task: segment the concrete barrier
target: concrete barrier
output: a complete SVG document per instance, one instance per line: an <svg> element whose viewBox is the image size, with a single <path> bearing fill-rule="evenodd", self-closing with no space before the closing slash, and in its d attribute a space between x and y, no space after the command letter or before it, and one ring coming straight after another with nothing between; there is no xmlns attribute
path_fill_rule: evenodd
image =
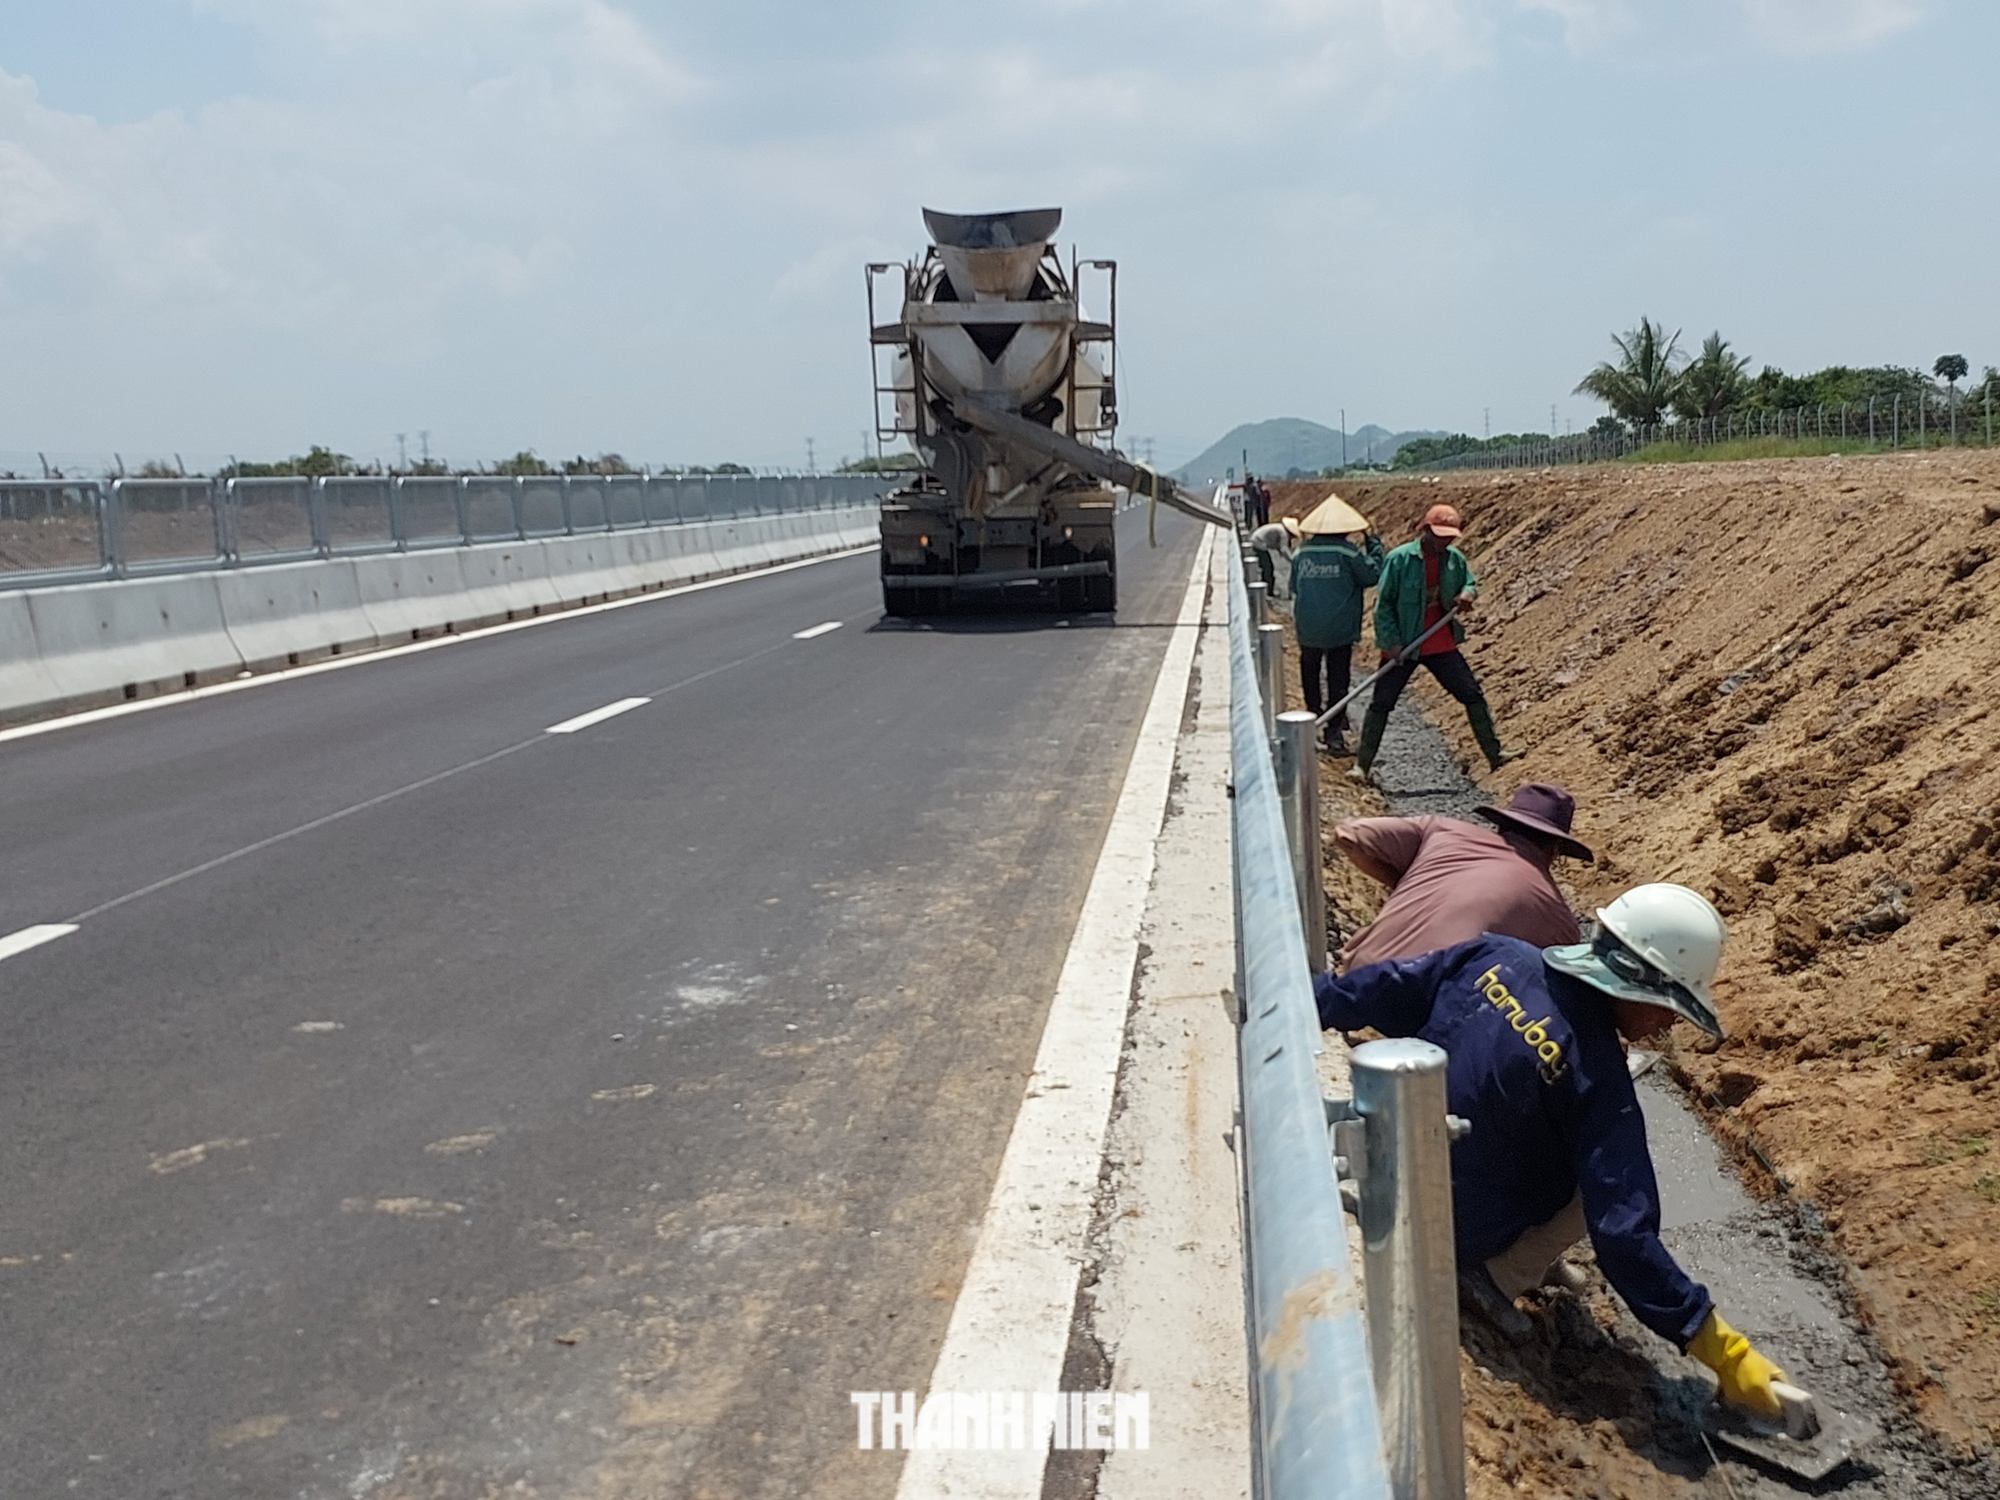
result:
<svg viewBox="0 0 2000 1500"><path fill-rule="evenodd" d="M658 540L661 581L667 583L686 582L713 575L720 571L713 549L713 540L709 523L697 522L658 530L653 533Z"/></svg>
<svg viewBox="0 0 2000 1500"><path fill-rule="evenodd" d="M376 643L374 628L363 607L355 562L344 559L275 565L212 575L224 625L243 663L250 665L290 664L342 650L367 649Z"/></svg>
<svg viewBox="0 0 2000 1500"><path fill-rule="evenodd" d="M336 652L396 645L422 637L868 545L878 536L873 503L827 510L729 518L583 535L367 555L117 581L97 581L0 593L0 718L18 719L152 694Z"/></svg>
<svg viewBox="0 0 2000 1500"><path fill-rule="evenodd" d="M474 549L440 548L379 555L353 559L362 608L375 638L385 646L406 642L460 623L454 617L468 586L460 553Z"/></svg>
<svg viewBox="0 0 2000 1500"><path fill-rule="evenodd" d="M246 666L226 628L214 575L207 573L60 586L26 593L37 653L60 699L93 701L144 694L236 674Z"/></svg>
<svg viewBox="0 0 2000 1500"><path fill-rule="evenodd" d="M27 594L22 592L0 593L0 706L46 702L60 697L61 693L39 652Z"/></svg>
<svg viewBox="0 0 2000 1500"><path fill-rule="evenodd" d="M495 621L527 617L561 608L567 599L551 576L546 544L540 541L517 542L461 549L461 572L465 590L453 625L466 626L475 621Z"/></svg>

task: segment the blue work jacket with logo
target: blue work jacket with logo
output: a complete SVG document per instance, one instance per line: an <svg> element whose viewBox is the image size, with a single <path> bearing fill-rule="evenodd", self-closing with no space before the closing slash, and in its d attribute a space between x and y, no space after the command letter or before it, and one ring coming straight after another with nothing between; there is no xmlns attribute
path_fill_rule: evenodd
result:
<svg viewBox="0 0 2000 1500"><path fill-rule="evenodd" d="M1461 1263L1476 1265L1511 1247L1527 1229L1549 1221L1579 1192L1599 1266L1644 1325L1684 1349L1712 1307L1708 1291L1684 1273L1661 1242L1659 1193L1638 1098L1616 1033L1609 998L1580 981L1546 968L1539 948L1517 939L1491 934L1415 958L1390 961L1314 980L1321 1026L1349 1030L1371 1027L1391 1037L1418 1037L1446 1050L1449 1109L1472 1123L1471 1133L1451 1147L1457 1253Z"/></svg>

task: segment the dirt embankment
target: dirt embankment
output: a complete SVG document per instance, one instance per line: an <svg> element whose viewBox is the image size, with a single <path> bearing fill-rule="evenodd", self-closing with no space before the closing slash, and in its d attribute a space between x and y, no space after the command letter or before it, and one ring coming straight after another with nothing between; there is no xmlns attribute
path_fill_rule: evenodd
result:
<svg viewBox="0 0 2000 1500"><path fill-rule="evenodd" d="M1985 1445L2000 1424L2000 825L2000 454L1970 453L1464 475L1340 486L1392 543L1409 537L1425 505L1447 499L1463 510L1482 595L1469 650L1507 740L1531 752L1487 787L1528 779L1560 780L1579 796L1579 833L1600 851L1596 867L1567 869L1587 906L1640 879L1677 879L1711 894L1733 927L1719 997L1730 1040L1714 1046L1681 1039L1673 1064L1709 1104L1717 1134L1740 1150L1754 1186L1793 1193L1819 1213L1850 1264L1853 1290L1924 1422L1954 1441ZM1477 760L1461 715L1424 679L1418 690L1468 763ZM1275 486L1278 513L1300 513L1327 491L1326 483Z"/></svg>

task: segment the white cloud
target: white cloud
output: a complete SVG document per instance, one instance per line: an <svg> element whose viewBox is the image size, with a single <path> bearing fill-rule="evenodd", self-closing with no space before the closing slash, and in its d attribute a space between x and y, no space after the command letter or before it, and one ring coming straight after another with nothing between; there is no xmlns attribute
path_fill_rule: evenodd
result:
<svg viewBox="0 0 2000 1500"><path fill-rule="evenodd" d="M1913 27L1924 18L1925 6L1920 0L1738 0L1753 25L1768 44L1781 51L1806 53L1865 49Z"/></svg>
<svg viewBox="0 0 2000 1500"><path fill-rule="evenodd" d="M1359 406L1378 383L1398 385L1409 425L1439 384L1484 376L1425 374L1397 324L1427 318L1429 347L1456 349L1505 325L1493 309L1574 300L1595 281L1615 311L1655 269L1639 248L1601 268L1576 250L1626 215L1711 214L1731 244L1760 209L1715 210L1716 183L1637 179L1602 165L1658 151L1656 116L1621 122L1569 107L1634 74L1667 93L1729 49L1765 74L1675 146L1728 170L1737 144L1818 109L1819 69L1760 65L1775 48L1867 46L1910 26L1940 0L1060 0L845 0L837 10L785 0L696 8L678 0L189 0L256 39L241 93L118 124L51 107L26 78L0 73L0 318L9 337L73 346L96 336L183 349L184 376L116 392L81 362L71 387L46 373L0 372L0 407L24 436L69 424L110 437L141 420L168 434L209 419L234 443L377 442L402 426L477 431L469 452L602 444L654 458L756 460L776 412L794 433L859 429L869 404L858 341L863 261L907 256L923 243L917 209L1059 204L1081 249L1122 258L1134 387L1148 433L1204 427L1215 352L1250 336L1264 352L1236 382L1276 409L1306 388ZM1491 366L1513 365L1520 340L1554 338L1539 323L1492 345ZM1512 45L1559 28L1586 65L1547 45ZM318 425L330 411L359 414L354 438ZM1542 163L1565 163L1556 188L1537 177Z"/></svg>
<svg viewBox="0 0 2000 1500"><path fill-rule="evenodd" d="M1563 22L1568 45L1574 50L1581 51L1600 45L1619 34L1631 30L1637 21L1628 0L1518 0L1519 8L1524 12L1553 14Z"/></svg>

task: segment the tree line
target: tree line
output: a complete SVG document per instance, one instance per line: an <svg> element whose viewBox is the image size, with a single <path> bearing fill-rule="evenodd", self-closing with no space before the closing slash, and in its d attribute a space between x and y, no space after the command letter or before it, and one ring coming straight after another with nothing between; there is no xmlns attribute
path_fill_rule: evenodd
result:
<svg viewBox="0 0 2000 1500"><path fill-rule="evenodd" d="M2000 395L2000 371L1988 365L1979 384L1961 394L1957 383L1969 376L1970 364L1962 353L1939 355L1928 374L1919 368L1834 366L1797 376L1769 364L1752 376L1748 357L1736 353L1717 330L1704 339L1699 353L1690 357L1680 348L1680 331L1668 335L1663 325L1643 316L1637 329L1612 337L1617 356L1589 371L1574 392L1593 397L1610 409L1610 420L1630 428L1653 427L1671 419L1702 421L1749 413L1901 403L1908 407L1956 407L1962 398L1981 402Z"/></svg>
<svg viewBox="0 0 2000 1500"><path fill-rule="evenodd" d="M1838 365L1796 376L1770 364L1752 375L1750 358L1736 352L1717 330L1690 356L1680 347L1681 333L1643 316L1637 328L1612 337L1617 356L1587 373L1574 393L1594 397L1610 409L1588 431L1601 439L1617 439L1644 433L1671 421L1719 423L1764 413L1829 411L1874 405L1884 418L1899 408L1904 422L1914 424L1920 412L1948 418L1953 411L2000 402L2000 369L1987 365L1979 382L1960 390L1970 371L1969 360L1957 352L1938 356L1929 371L1895 366L1854 367ZM1553 434L1505 433L1482 439L1462 433L1413 441L1397 451L1391 467L1406 471L1467 454L1509 451L1547 442Z"/></svg>

